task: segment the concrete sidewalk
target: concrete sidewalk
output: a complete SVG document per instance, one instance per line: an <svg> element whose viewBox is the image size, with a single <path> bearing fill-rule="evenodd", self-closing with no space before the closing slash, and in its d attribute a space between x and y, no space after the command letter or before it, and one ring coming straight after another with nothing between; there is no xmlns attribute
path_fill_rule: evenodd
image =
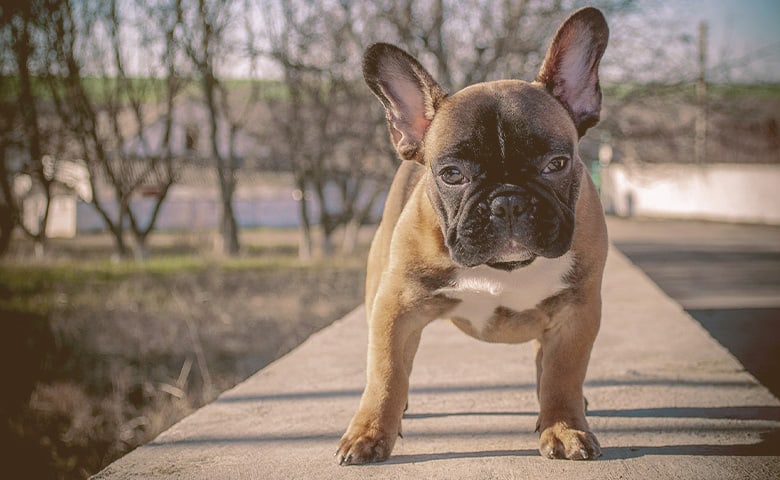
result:
<svg viewBox="0 0 780 480"><path fill-rule="evenodd" d="M780 477L780 403L673 301L666 296L617 250L611 249L604 285L604 313L601 332L592 356L585 391L590 403L589 421L603 448L604 457L591 463L542 459L537 452L535 378L531 345L511 346L485 344L472 339L445 322L435 322L425 330L411 381L410 406L403 424L405 438L399 439L388 463L339 468L333 456L338 441L356 408L364 382L367 331L362 308L308 339L305 343L159 436L111 465L94 478L118 478L393 479L534 479L557 478L597 479L640 478L766 479Z"/></svg>

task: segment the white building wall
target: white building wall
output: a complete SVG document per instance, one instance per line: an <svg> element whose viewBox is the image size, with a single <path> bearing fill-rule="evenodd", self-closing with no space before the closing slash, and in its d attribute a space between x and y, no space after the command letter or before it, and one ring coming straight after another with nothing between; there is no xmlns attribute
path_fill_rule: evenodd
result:
<svg viewBox="0 0 780 480"><path fill-rule="evenodd" d="M75 195L54 195L50 202L46 230L47 237L52 238L70 238L75 236L77 230L76 221L77 200ZM37 235L39 227L39 222L43 215L45 207L45 196L41 193L26 196L22 203L22 220L26 228Z"/></svg>
<svg viewBox="0 0 780 480"><path fill-rule="evenodd" d="M675 164L637 165L613 164L602 170L602 183L603 201L607 210L622 216L639 216L700 219L722 221L773 224L780 224L780 165L736 164L717 164L704 166Z"/></svg>

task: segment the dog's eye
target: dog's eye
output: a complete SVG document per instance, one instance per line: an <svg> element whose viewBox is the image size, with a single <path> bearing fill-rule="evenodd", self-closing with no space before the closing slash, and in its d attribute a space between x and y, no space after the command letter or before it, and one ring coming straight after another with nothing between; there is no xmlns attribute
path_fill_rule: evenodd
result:
<svg viewBox="0 0 780 480"><path fill-rule="evenodd" d="M440 173L441 178L446 184L451 185L460 185L466 183L466 178L458 168L454 167L445 167Z"/></svg>
<svg viewBox="0 0 780 480"><path fill-rule="evenodd" d="M543 174L548 174L558 172L564 169L568 163L568 159L565 157L555 157L546 165L542 171Z"/></svg>

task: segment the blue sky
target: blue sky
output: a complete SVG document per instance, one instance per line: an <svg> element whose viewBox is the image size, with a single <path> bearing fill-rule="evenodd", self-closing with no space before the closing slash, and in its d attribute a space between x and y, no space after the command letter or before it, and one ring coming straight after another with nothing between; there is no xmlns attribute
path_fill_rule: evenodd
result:
<svg viewBox="0 0 780 480"><path fill-rule="evenodd" d="M671 5L685 5L686 21L692 33L696 32L696 26L701 19L708 22L710 45L708 66L713 67L719 63L731 59L733 64L739 59L744 60L739 68L749 75L757 75L762 80L780 81L780 0L695 0L688 2L677 2L666 0Z"/></svg>
<svg viewBox="0 0 780 480"><path fill-rule="evenodd" d="M698 75L698 26L702 20L708 25L707 77L710 81L719 83L738 82L780 82L780 0L636 0L635 8L620 14L616 13L608 17L610 28L610 41L604 60L602 72L606 81L647 81L692 82Z"/></svg>

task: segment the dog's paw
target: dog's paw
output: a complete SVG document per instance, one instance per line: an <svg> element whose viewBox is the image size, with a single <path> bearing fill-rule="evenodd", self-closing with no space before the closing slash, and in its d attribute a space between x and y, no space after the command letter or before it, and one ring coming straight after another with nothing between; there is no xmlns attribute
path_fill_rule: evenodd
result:
<svg viewBox="0 0 780 480"><path fill-rule="evenodd" d="M395 440L395 436L390 435L378 428L364 426L360 427L352 427L345 433L340 442L335 456L339 465L350 465L381 462L386 460L389 456L392 450Z"/></svg>
<svg viewBox="0 0 780 480"><path fill-rule="evenodd" d="M553 459L588 460L596 459L601 456L601 449L598 441L594 435L590 432L571 428L562 422L558 422L542 431L540 438L540 446L539 450L542 456Z"/></svg>

